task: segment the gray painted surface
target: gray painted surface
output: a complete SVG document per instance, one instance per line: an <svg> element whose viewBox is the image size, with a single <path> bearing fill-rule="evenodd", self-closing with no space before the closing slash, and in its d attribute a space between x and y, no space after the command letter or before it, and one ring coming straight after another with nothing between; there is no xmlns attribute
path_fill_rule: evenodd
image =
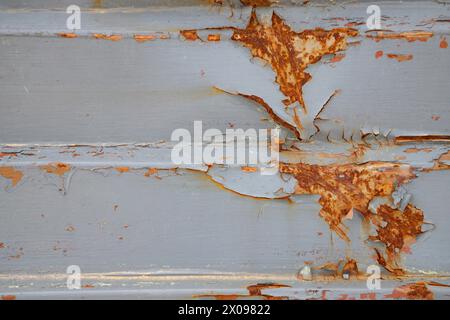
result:
<svg viewBox="0 0 450 320"><path fill-rule="evenodd" d="M279 282L293 285L291 289L275 289L273 293L298 298L315 297L309 289L326 288L336 297L343 293L357 294L367 291L365 281L303 282L296 279L296 272L308 261L319 264L351 256L357 259L362 269L373 263L372 254L360 236L359 217L347 222L353 241L349 244L330 232L328 225L318 216L320 207L315 196L300 197L292 202L282 199L256 199L248 196L280 197L291 194L294 186L277 176L264 178L232 168L197 166L190 169L159 170L156 177L143 175L149 167L163 169L173 168L170 158L170 135L177 127L192 130L194 120L202 120L205 128L269 128L275 125L261 107L245 99L217 91L212 88L260 96L282 116L284 97L274 82L274 71L251 58L247 49L229 39L230 31L222 31L221 42L187 42L179 36L178 30L216 26L246 26L250 8L237 8L231 18L229 9L203 6L177 6L118 9L110 2L111 9L90 9L82 14L82 28L77 39L59 38L56 33L65 31L66 14L52 1L5 1L0 7L0 153L19 152L17 157L0 157L0 165L18 167L25 175L17 186L0 176L0 241L7 246L0 250L0 293L11 293L20 298L162 298L184 298L212 292L245 293L244 286L260 282ZM361 36L361 44L348 48L342 61L330 64L328 57L307 69L313 78L304 88L304 98L311 111L307 116L312 135L314 117L335 90L342 90L321 113L320 132L308 143L299 143L302 154L281 154L286 161L325 164L341 161L319 157L320 153L349 154L352 145L344 140L361 131L387 133L392 137L402 135L449 135L449 49L439 49L440 36L449 34L448 23L423 24L430 19L448 19L450 7L434 2L383 3L379 5L390 29L397 31L420 29L436 33L429 41L384 40L378 43ZM419 274L413 279L429 278L446 283L450 270L450 222L447 208L449 171L419 172L419 177L406 186L414 204L424 210L426 219L436 225L435 229L422 235L404 260L407 270ZM367 3L336 5L258 8L259 17L268 17L274 9L296 30L319 26L329 28L354 20L364 21ZM371 140L369 150L361 161L390 161L407 163L419 168L431 168L438 157L449 150L446 143L383 145ZM76 292L65 290L65 269L72 264L79 265L94 288ZM71 172L61 176L46 173L38 166L62 161L72 166ZM389 58L374 59L377 49L389 53L413 54L413 60L399 63ZM170 39L138 43L131 38L134 33L168 34ZM91 39L90 33L121 33L125 38L117 42ZM448 299L446 288L432 288L437 298ZM379 297L400 283L385 281ZM414 147L431 148L431 152L407 153L403 150ZM118 173L113 167L130 166L131 172ZM334 17L346 17L345 21L329 20ZM88 7L89 1L83 1L81 7Z"/></svg>

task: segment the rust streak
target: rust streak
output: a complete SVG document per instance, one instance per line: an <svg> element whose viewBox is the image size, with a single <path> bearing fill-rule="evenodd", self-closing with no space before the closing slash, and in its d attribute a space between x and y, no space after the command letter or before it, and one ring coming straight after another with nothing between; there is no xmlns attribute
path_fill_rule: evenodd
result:
<svg viewBox="0 0 450 320"><path fill-rule="evenodd" d="M395 137L394 142L399 144L406 143L411 143L415 142L419 143L426 142L450 142L450 136L444 135L424 135L422 136L399 136Z"/></svg>
<svg viewBox="0 0 450 320"><path fill-rule="evenodd" d="M386 206L380 206L376 214L370 212L368 206L371 200L379 196L391 196L397 187L408 182L416 177L411 166L382 162L370 162L362 165L351 164L333 165L313 165L302 163L292 164L280 163L280 172L293 175L298 181L295 194L320 194L319 203L322 207L319 214L329 225L331 230L337 233L342 239L349 241L345 226L341 223L346 219L351 219L353 210L360 212L366 221L373 224L377 229L377 236L368 239L382 242L385 246L385 254L377 250L377 261L389 271L398 274L403 274L398 262L398 258L401 251L415 241L416 237L422 232L421 227L423 223L423 212L409 204L403 212ZM351 271L355 263L347 260L347 269Z"/></svg>
<svg viewBox="0 0 450 320"><path fill-rule="evenodd" d="M184 38L185 40L190 41L195 41L200 39L196 30L181 30L180 33Z"/></svg>
<svg viewBox="0 0 450 320"><path fill-rule="evenodd" d="M137 42L142 43L147 41L151 41L156 39L156 36L152 35L135 34L133 37Z"/></svg>
<svg viewBox="0 0 450 320"><path fill-rule="evenodd" d="M121 35L113 34L112 35L100 34L97 33L92 36L96 39L108 40L113 41L118 41L122 39L122 37Z"/></svg>
<svg viewBox="0 0 450 320"><path fill-rule="evenodd" d="M416 31L402 32L398 33L389 31L377 31L376 30L375 35L371 34L367 34L367 37L372 39L376 41L379 41L383 39L403 39L409 41L407 42L422 41L426 41L433 36L433 32L423 31ZM373 31L368 31L371 32Z"/></svg>
<svg viewBox="0 0 450 320"><path fill-rule="evenodd" d="M411 60L413 59L413 55L411 54L396 54L388 53L387 56L388 58L397 60L398 62L402 62Z"/></svg>
<svg viewBox="0 0 450 320"><path fill-rule="evenodd" d="M239 298L243 298L247 299L253 297L259 297L265 300L286 300L289 298L285 296L276 296L264 294L261 292L266 289L273 289L290 287L292 286L282 284L274 283L260 283L262 284L249 285L247 288L248 294L210 294L194 295L193 298L214 298L217 300L235 300Z"/></svg>
<svg viewBox="0 0 450 320"><path fill-rule="evenodd" d="M208 41L216 42L221 40L221 35L219 34L209 34L207 40L208 38Z"/></svg>
<svg viewBox="0 0 450 320"><path fill-rule="evenodd" d="M434 300L434 295L427 287L425 282L418 282L404 285L393 289L393 292L390 294L384 295L385 298L399 299L418 300Z"/></svg>
<svg viewBox="0 0 450 320"><path fill-rule="evenodd" d="M57 34L59 37L68 38L77 38L78 36L77 34L73 33L66 33L62 32Z"/></svg>

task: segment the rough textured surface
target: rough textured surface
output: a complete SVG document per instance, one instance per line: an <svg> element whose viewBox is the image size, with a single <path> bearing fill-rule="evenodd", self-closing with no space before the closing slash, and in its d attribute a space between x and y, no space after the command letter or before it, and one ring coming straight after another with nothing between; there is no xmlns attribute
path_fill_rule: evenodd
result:
<svg viewBox="0 0 450 320"><path fill-rule="evenodd" d="M137 297L303 299L445 299L450 268L448 203L449 155L448 25L449 7L435 2L381 2L383 31L367 31L365 24L367 2L337 4L254 1L176 1L142 2L139 8L117 8L118 1L82 1L82 29L70 33L65 27L65 1L5 1L0 4L0 197L0 295L3 300L26 298ZM193 120L203 120L204 128L282 128L280 174L269 177L261 176L259 166L225 166L214 163L177 167L170 160L170 134L176 128L192 129ZM66 267L75 263L84 271L81 291L66 290ZM374 263L383 267L382 290L368 291L366 267ZM300 278L299 270L307 265L311 271L311 281Z"/></svg>

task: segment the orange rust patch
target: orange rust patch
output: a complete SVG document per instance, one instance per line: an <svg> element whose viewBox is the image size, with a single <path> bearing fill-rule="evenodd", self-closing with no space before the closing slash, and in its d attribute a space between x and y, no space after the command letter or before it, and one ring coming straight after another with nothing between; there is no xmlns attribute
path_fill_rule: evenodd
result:
<svg viewBox="0 0 450 320"><path fill-rule="evenodd" d="M342 273L351 276L357 276L359 273L357 264L356 260L350 259L349 258L343 267Z"/></svg>
<svg viewBox="0 0 450 320"><path fill-rule="evenodd" d="M330 61L330 63L334 63L339 62L345 58L345 54L336 54Z"/></svg>
<svg viewBox="0 0 450 320"><path fill-rule="evenodd" d="M135 34L133 37L136 41L142 43L142 42L151 41L156 39L156 36L152 35L147 35Z"/></svg>
<svg viewBox="0 0 450 320"><path fill-rule="evenodd" d="M0 176L10 180L12 184L13 187L17 185L21 180L23 177L23 173L20 171L12 167L4 166L5 167L0 167Z"/></svg>
<svg viewBox="0 0 450 320"><path fill-rule="evenodd" d="M374 34L368 34L367 37L373 39L377 41L379 41L383 39L404 39L408 41L408 42L421 41L426 41L433 36L433 32L423 31L417 31L403 32L399 33L382 31L379 31Z"/></svg>
<svg viewBox="0 0 450 320"><path fill-rule="evenodd" d="M403 274L399 262L400 253L405 249L409 250L409 246L416 241L417 236L422 233L421 228L424 222L424 218L423 211L410 204L408 204L403 212L397 209L394 209L387 205L382 205L378 207L376 215L370 215L369 219L376 228L377 232L377 236L369 236L370 240L382 242L386 246L385 255L376 250L378 263L383 266L389 271L399 275Z"/></svg>
<svg viewBox="0 0 450 320"><path fill-rule="evenodd" d="M5 246L3 242L0 242L0 249L6 248L5 247Z"/></svg>
<svg viewBox="0 0 450 320"><path fill-rule="evenodd" d="M245 166L241 167L241 170L245 172L257 172L258 170L258 168L254 167Z"/></svg>
<svg viewBox="0 0 450 320"><path fill-rule="evenodd" d="M221 39L221 35L219 34L209 34L207 39L209 40L207 41L220 41Z"/></svg>
<svg viewBox="0 0 450 320"><path fill-rule="evenodd" d="M57 34L59 37L68 38L77 38L78 36L77 34L73 33L66 33L62 32Z"/></svg>
<svg viewBox="0 0 450 320"><path fill-rule="evenodd" d="M269 63L276 74L276 82L279 84L281 92L288 98L282 102L287 106L297 101L306 110L302 95L302 86L311 79L311 75L305 72L306 67L317 62L326 54L332 54L347 48L347 38L356 36L358 34L357 30L348 28L338 28L330 30L326 30L318 28L311 30L305 30L301 32L294 32L274 11L272 15L271 25L265 25L259 22L254 10L253 9L249 23L245 29L234 29L232 40L240 42L251 51L252 56L260 58Z"/></svg>
<svg viewBox="0 0 450 320"><path fill-rule="evenodd" d="M115 170L121 173L125 173L130 171L130 168L128 167L115 167Z"/></svg>
<svg viewBox="0 0 450 320"><path fill-rule="evenodd" d="M63 176L63 175L71 170L71 166L67 164L58 162L57 163L53 163L46 165L40 166L40 168L48 173L53 174L60 175L58 176Z"/></svg>
<svg viewBox="0 0 450 320"><path fill-rule="evenodd" d="M360 295L360 299L363 300L376 300L376 293L370 292L368 293L361 293Z"/></svg>
<svg viewBox="0 0 450 320"><path fill-rule="evenodd" d="M322 207L320 215L340 237L348 241L349 239L341 222L351 209L356 209L364 215L369 215L368 204L375 196L386 196L391 195L397 185L407 182L415 177L411 167L388 163L378 162L373 162L360 165L351 164L337 165L329 165L325 166L304 164L305 163L292 164L280 163L280 172L291 174L297 179L298 183L296 190L296 194L317 194L321 196L319 202Z"/></svg>
<svg viewBox="0 0 450 320"><path fill-rule="evenodd" d="M159 171L155 168L148 168L147 172L144 173L145 178L146 177L150 177L150 176L155 174Z"/></svg>
<svg viewBox="0 0 450 320"><path fill-rule="evenodd" d="M113 41L118 41L122 39L122 36L120 35L114 34L110 35L102 34L97 34L97 33L92 35L96 39L108 40Z"/></svg>
<svg viewBox="0 0 450 320"><path fill-rule="evenodd" d="M440 283L433 281L429 281L425 283L430 286L445 287L450 287L450 285Z"/></svg>
<svg viewBox="0 0 450 320"><path fill-rule="evenodd" d="M266 7L270 6L277 1L273 0L240 0L240 1L244 6L261 7Z"/></svg>
<svg viewBox="0 0 450 320"><path fill-rule="evenodd" d="M95 286L91 284L88 284L80 286L83 288L87 288L87 289L91 288L95 288Z"/></svg>
<svg viewBox="0 0 450 320"><path fill-rule="evenodd" d="M410 148L406 149L402 152L409 153L413 153L424 152L429 153L433 151L433 149L431 148Z"/></svg>
<svg viewBox="0 0 450 320"><path fill-rule="evenodd" d="M440 156L436 161L435 159L434 164L432 168L430 168L424 169L425 172L429 171L448 170L450 169L450 165L443 163L443 161L450 161L450 151L448 151L445 153L440 155Z"/></svg>
<svg viewBox="0 0 450 320"><path fill-rule="evenodd" d="M422 233L421 227L424 222L422 211L409 204L403 212L385 205L379 207L376 214L371 213L368 208L370 201L376 197L390 196L397 186L408 182L416 177L411 166L380 162L371 162L360 165L353 164L333 165L313 165L302 163L292 164L280 163L280 172L293 175L297 180L296 194L320 194L319 203L322 207L319 215L329 224L330 228L346 241L350 241L346 233L346 228L342 223L354 209L360 212L366 221L376 227L378 235L369 237L369 239L383 243L385 247L385 254L376 249L378 263L382 265L389 271L396 274L404 274L399 264L399 256L402 250L406 250L415 241L417 236ZM348 260L345 267L352 275L357 273L356 262ZM356 270L351 271L354 266Z"/></svg>
<svg viewBox="0 0 450 320"><path fill-rule="evenodd" d="M444 37L442 37L440 41L439 47L443 49L444 49L448 48L448 44L446 38Z"/></svg>
<svg viewBox="0 0 450 320"><path fill-rule="evenodd" d="M1 300L16 300L16 296L14 295L2 295L1 298Z"/></svg>
<svg viewBox="0 0 450 320"><path fill-rule="evenodd" d="M0 152L0 158L10 156L14 157L17 156L17 153L4 153Z"/></svg>
<svg viewBox="0 0 450 320"><path fill-rule="evenodd" d="M180 33L184 38L185 40L190 41L195 41L200 39L196 30L181 30Z"/></svg>
<svg viewBox="0 0 450 320"><path fill-rule="evenodd" d="M391 59L395 59L399 62L401 62L408 61L413 59L413 55L411 54L395 54L389 53L391 54L387 54L387 57Z"/></svg>
<svg viewBox="0 0 450 320"><path fill-rule="evenodd" d="M375 58L378 59L382 57L383 55L384 54L382 50L380 50L375 53Z"/></svg>
<svg viewBox="0 0 450 320"><path fill-rule="evenodd" d="M420 142L450 142L450 136L444 135L426 135L422 136L399 136L395 137L394 142L399 144L403 143Z"/></svg>
<svg viewBox="0 0 450 320"><path fill-rule="evenodd" d="M425 282L418 282L414 283L408 284L395 288L391 294L384 295L385 298L399 299L418 300L434 300L434 294L427 287Z"/></svg>
<svg viewBox="0 0 450 320"><path fill-rule="evenodd" d="M274 283L260 283L262 284L251 285L247 287L248 294L214 294L194 295L193 298L214 298L217 300L235 300L239 298L244 298L248 299L250 297L260 297L265 300L287 300L289 297L281 296L275 296L264 294L263 295L262 290L267 289L273 289L286 287L290 287L292 286L282 284Z"/></svg>

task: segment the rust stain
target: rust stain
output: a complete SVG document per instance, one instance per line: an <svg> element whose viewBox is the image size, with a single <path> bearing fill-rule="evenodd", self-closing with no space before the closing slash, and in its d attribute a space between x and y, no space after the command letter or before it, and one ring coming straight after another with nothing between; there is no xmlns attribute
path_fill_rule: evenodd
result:
<svg viewBox="0 0 450 320"><path fill-rule="evenodd" d="M449 48L448 47L448 43L445 37L442 37L440 41L439 47L443 49Z"/></svg>
<svg viewBox="0 0 450 320"><path fill-rule="evenodd" d="M375 300L377 299L376 294L377 293L370 292L368 293L361 293L360 295L360 299L363 300Z"/></svg>
<svg viewBox="0 0 450 320"><path fill-rule="evenodd" d="M16 300L16 296L14 295L2 295L1 298L1 300L6 300L4 301L9 300Z"/></svg>
<svg viewBox="0 0 450 320"><path fill-rule="evenodd" d="M122 37L121 35L113 34L111 35L101 34L96 33L92 36L96 39L108 40L113 41L118 41L122 39Z"/></svg>
<svg viewBox="0 0 450 320"><path fill-rule="evenodd" d="M17 155L17 153L13 152L9 153L6 153L0 152L0 158L5 157L16 157Z"/></svg>
<svg viewBox="0 0 450 320"><path fill-rule="evenodd" d="M380 51L376 51L375 56L376 59L378 59L382 57L384 53L383 52L382 50L378 50Z"/></svg>
<svg viewBox="0 0 450 320"><path fill-rule="evenodd" d="M301 32L294 32L274 11L272 15L271 25L265 25L260 23L256 15L255 10L253 10L248 24L245 29L234 29L232 40L240 42L251 51L252 56L259 58L269 63L276 74L276 82L279 84L281 92L287 97L283 102L286 106L298 101L302 107L306 112L306 107L303 100L302 91L302 87L311 79L311 75L304 70L310 65L317 62L326 54L332 54L347 49L347 37L354 37L358 34L357 30L349 28L339 28L328 30L318 28L311 30L305 30Z"/></svg>
<svg viewBox="0 0 450 320"><path fill-rule="evenodd" d="M413 59L413 55L411 54L396 54L391 53L387 54L387 56L388 58L397 60L398 62L402 62L411 60Z"/></svg>
<svg viewBox="0 0 450 320"><path fill-rule="evenodd" d="M450 287L450 285L440 283L433 281L429 281L425 283L430 286L443 287Z"/></svg>
<svg viewBox="0 0 450 320"><path fill-rule="evenodd" d="M391 272L397 274L404 274L398 261L402 249L409 250L409 245L413 243L418 235L422 233L421 227L424 222L422 211L409 204L403 212L385 205L379 207L375 215L370 212L368 206L371 200L379 196L391 196L397 187L408 182L416 177L409 165L402 165L384 162L370 162L365 164L321 165L313 165L302 163L292 164L280 163L280 172L293 175L298 181L295 194L320 194L319 203L322 207L319 214L329 225L331 230L337 233L342 239L349 241L345 226L341 223L346 219L351 219L353 210L356 210L361 213L365 221L376 227L377 235L368 238L371 240L383 243L385 247L385 254L375 248L378 262ZM357 274L356 261L347 261L345 268L352 274Z"/></svg>
<svg viewBox="0 0 450 320"><path fill-rule="evenodd" d="M63 175L71 170L71 166L68 164L57 162L58 163L53 163L46 165L40 166L40 168L50 174L54 174L56 175L63 176Z"/></svg>
<svg viewBox="0 0 450 320"><path fill-rule="evenodd" d="M357 264L356 260L352 259L348 259L344 266L343 267L342 274L344 275L353 276L357 276L359 273Z"/></svg>
<svg viewBox="0 0 450 320"><path fill-rule="evenodd" d="M240 0L240 1L244 6L261 7L267 7L277 2L278 1L272 0Z"/></svg>
<svg viewBox="0 0 450 320"><path fill-rule="evenodd" d="M416 143L427 142L450 142L450 136L444 135L424 135L422 136L399 136L395 137L394 142L397 144L407 143L411 143L418 142Z"/></svg>
<svg viewBox="0 0 450 320"><path fill-rule="evenodd" d="M409 153L413 153L424 152L429 153L433 151L433 149L431 148L410 148L406 149L402 152Z"/></svg>
<svg viewBox="0 0 450 320"><path fill-rule="evenodd" d="M180 33L184 38L185 40L190 41L195 41L200 39L198 35L197 30L181 30Z"/></svg>
<svg viewBox="0 0 450 320"><path fill-rule="evenodd" d="M390 294L384 295L385 298L399 299L418 300L434 300L434 294L427 287L425 282L418 282L404 285L393 289L393 292Z"/></svg>
<svg viewBox="0 0 450 320"><path fill-rule="evenodd" d="M264 300L286 300L289 298L285 296L276 296L264 294L261 292L266 289L273 289L290 287L292 286L282 284L274 283L260 283L262 284L249 285L247 288L248 294L210 294L194 295L193 298L214 298L217 300L235 300L239 298L243 298L247 299L253 297L258 297Z"/></svg>
<svg viewBox="0 0 450 320"><path fill-rule="evenodd" d="M221 40L221 35L219 34L209 34L207 39L209 40L207 41L211 41L216 42Z"/></svg>
<svg viewBox="0 0 450 320"><path fill-rule="evenodd" d="M0 249L6 248L5 247L5 246L3 242L0 242Z"/></svg>
<svg viewBox="0 0 450 320"><path fill-rule="evenodd" d="M140 43L146 42L147 41L151 41L156 39L156 36L152 35L134 34L136 35L133 35L134 40L135 40Z"/></svg>
<svg viewBox="0 0 450 320"><path fill-rule="evenodd" d="M424 218L423 211L410 204L408 204L403 212L397 209L394 209L387 205L382 205L378 207L376 215L369 215L369 219L376 228L377 236L369 236L369 240L378 241L384 244L386 248L384 255L376 248L377 259L378 263L394 274L403 275L404 273L399 263L400 254L405 250L409 250L409 246L415 242L417 237L422 233L421 228L424 222Z"/></svg>
<svg viewBox="0 0 450 320"><path fill-rule="evenodd" d="M115 170L119 172L120 173L125 173L130 171L130 168L125 166L121 166L123 167L115 167Z"/></svg>
<svg viewBox="0 0 450 320"><path fill-rule="evenodd" d="M258 170L259 169L255 167L243 166L241 168L242 171L247 172L257 172Z"/></svg>
<svg viewBox="0 0 450 320"><path fill-rule="evenodd" d="M78 36L77 34L73 33L66 33L62 32L57 34L59 37L68 38L77 38Z"/></svg>
<svg viewBox="0 0 450 320"><path fill-rule="evenodd" d="M398 33L389 31L378 31L374 34L367 34L367 37L372 39L376 41L379 41L383 39L403 39L409 41L407 42L421 41L423 42L428 40L429 39L433 36L433 32L423 31L416 31L402 32Z"/></svg>
<svg viewBox="0 0 450 320"><path fill-rule="evenodd" d="M95 288L95 286L91 284L84 284L86 285L82 285L81 287L86 289Z"/></svg>
<svg viewBox="0 0 450 320"><path fill-rule="evenodd" d="M93 0L92 3L92 7L95 8L102 8L102 0Z"/></svg>
<svg viewBox="0 0 450 320"><path fill-rule="evenodd" d="M20 171L15 169L15 168L7 166L2 166L4 167L0 167L0 176L4 177L5 179L9 179L11 182L13 187L17 185L21 180L23 177L23 173Z"/></svg>
<svg viewBox="0 0 450 320"><path fill-rule="evenodd" d="M337 54L328 62L331 63L335 63L339 62L343 60L344 57L345 59L345 54Z"/></svg>
<svg viewBox="0 0 450 320"><path fill-rule="evenodd" d="M158 171L156 168L148 168L148 169L144 174L145 177L149 177L159 172Z"/></svg>

